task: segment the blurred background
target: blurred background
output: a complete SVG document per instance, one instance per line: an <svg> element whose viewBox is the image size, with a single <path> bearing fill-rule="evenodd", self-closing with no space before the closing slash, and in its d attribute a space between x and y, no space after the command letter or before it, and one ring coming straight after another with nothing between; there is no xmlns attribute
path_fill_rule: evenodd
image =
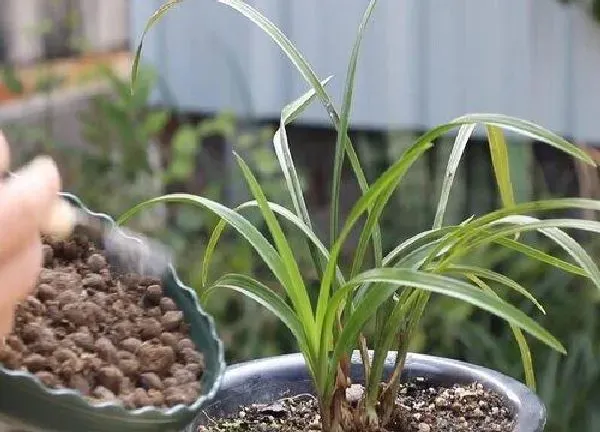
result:
<svg viewBox="0 0 600 432"><path fill-rule="evenodd" d="M271 143L282 107L308 89L295 70L266 36L230 9L209 0L188 0L173 10L149 34L143 52L142 75L134 95L128 90L131 58L148 18L161 4L161 0L0 0L0 125L12 144L15 166L44 151L59 160L66 190L80 196L91 208L117 216L139 201L167 192L191 192L236 205L248 197L231 156L233 148L245 156L273 201L289 205ZM547 0L381 0L363 45L351 122L353 142L371 180L394 161L415 137L431 127L468 112L499 112L535 121L576 143L600 160L600 2ZM548 432L600 431L600 332L598 291L579 278L519 258L483 253L478 264L492 267L527 285L549 313L541 317L532 306L516 297L514 302L537 319L566 345L570 355L563 357L532 341L539 393L549 408ZM328 89L338 103L343 87L347 61L365 1L321 0L249 0L294 41L322 77L334 75ZM518 349L507 326L467 305L436 296L432 302L412 350L451 357L482 364L523 380ZM519 201L560 196L600 197L599 171L580 165L544 144L510 137L513 184ZM205 306L216 318L229 363L296 350L289 333L267 311L229 291L210 300ZM416 164L392 201L382 227L388 249L407 236L430 227L453 137L449 135ZM334 135L324 111L316 104L288 130L290 145L301 176L310 209L321 233L326 236ZM177 250L179 273L192 286L198 286L204 246L217 219L191 207L156 207L134 222L138 228L164 239ZM484 136L472 137L454 186L447 223L492 210L500 205ZM248 246L232 233L219 247L212 276L228 271L265 272ZM359 194L350 170L343 187L343 208L348 209ZM578 236L593 256L599 256L598 239ZM297 246L310 280L309 258L300 241ZM572 216L592 218L594 214L578 213Z"/></svg>

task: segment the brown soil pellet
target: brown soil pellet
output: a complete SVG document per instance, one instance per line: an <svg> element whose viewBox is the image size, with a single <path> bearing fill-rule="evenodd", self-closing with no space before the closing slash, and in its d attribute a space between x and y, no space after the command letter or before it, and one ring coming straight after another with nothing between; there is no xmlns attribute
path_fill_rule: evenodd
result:
<svg viewBox="0 0 600 432"><path fill-rule="evenodd" d="M173 311L177 310L177 306L173 300L167 297L164 297L160 300L159 305L160 303L160 308L162 312Z"/></svg>
<svg viewBox="0 0 600 432"><path fill-rule="evenodd" d="M183 313L180 311L168 311L164 313L161 319L162 328L166 331L171 331L175 330L179 327L183 320Z"/></svg>
<svg viewBox="0 0 600 432"><path fill-rule="evenodd" d="M152 405L158 407L169 407L179 403L190 404L199 396L201 379L204 368L203 356L189 337L183 314L172 299L165 297L160 279L132 274L123 275L113 274L102 251L81 235L65 241L51 243L45 238L43 244L43 268L40 272L35 290L17 306L13 332L0 343L0 362L6 368L15 370L24 369L35 375L43 385L53 388L72 388L93 401L119 400L129 409Z"/></svg>

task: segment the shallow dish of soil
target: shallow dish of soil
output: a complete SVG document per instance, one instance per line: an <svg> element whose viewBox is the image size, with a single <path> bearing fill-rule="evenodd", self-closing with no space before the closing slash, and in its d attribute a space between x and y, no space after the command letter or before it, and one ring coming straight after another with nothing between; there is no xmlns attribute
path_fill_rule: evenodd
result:
<svg viewBox="0 0 600 432"><path fill-rule="evenodd" d="M95 431L179 431L186 427L205 403L214 397L225 368L222 345L216 334L212 320L199 306L194 292L179 281L172 266L162 278L122 273L113 270L104 255L103 250L81 235L75 235L66 241L54 242L44 239L44 267L41 271L34 291L17 306L14 331L0 343L0 411L16 424L25 424L20 430ZM77 198L64 194L69 200L84 208ZM108 217L89 212L97 217Z"/></svg>
<svg viewBox="0 0 600 432"><path fill-rule="evenodd" d="M518 381L491 370L459 361L412 353L408 355L403 377L403 384L396 401L396 415L387 428L377 432L543 432L546 416L545 408L537 396ZM293 354L253 361L231 366L226 373L221 387L214 400L204 408L196 423L196 432L225 432L236 431L259 432L294 432L319 431L319 417L317 404L312 391L312 383L301 355ZM355 384L348 391L348 400L352 403L360 398L361 391L362 369L359 353L354 353L352 360L352 374ZM393 370L394 353L390 353L386 361L386 374ZM350 429L345 432L360 432Z"/></svg>

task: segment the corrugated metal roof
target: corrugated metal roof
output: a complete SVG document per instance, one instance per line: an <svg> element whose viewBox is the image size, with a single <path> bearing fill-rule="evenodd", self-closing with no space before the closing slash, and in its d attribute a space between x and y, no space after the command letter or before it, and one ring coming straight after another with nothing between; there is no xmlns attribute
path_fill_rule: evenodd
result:
<svg viewBox="0 0 600 432"><path fill-rule="evenodd" d="M530 119L574 139L600 142L600 26L580 7L562 5L553 0L381 0L365 38L357 78L352 125L365 128L415 128L430 127L467 112L498 112ZM307 86L275 45L255 26L231 9L215 2L187 1L172 11L150 34L144 52L145 61L155 65L161 73L163 87L156 100L185 110L207 112L231 109L239 114L275 119L283 106L306 90ZM306 56L320 76L336 75L330 86L331 95L339 102L345 80L346 66L357 27L366 2L334 0L304 0L300 1L256 0L250 3L280 27ZM137 42L148 17L161 4L160 0L132 0L132 35ZM305 114L303 121L318 124L328 123L324 111L316 105Z"/></svg>

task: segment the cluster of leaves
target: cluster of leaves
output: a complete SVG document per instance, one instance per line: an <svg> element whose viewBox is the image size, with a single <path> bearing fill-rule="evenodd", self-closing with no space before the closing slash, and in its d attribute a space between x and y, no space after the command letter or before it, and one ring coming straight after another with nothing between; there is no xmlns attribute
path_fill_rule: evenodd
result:
<svg viewBox="0 0 600 432"><path fill-rule="evenodd" d="M507 321L519 347L528 385L535 387L531 355L523 331L559 352L565 353L563 345L535 321L500 297L494 287L500 286L513 290L526 298L542 311L543 307L522 285L500 273L468 264L467 259L485 246L493 244L591 280L600 288L600 271L585 249L564 232L562 228L600 232L600 223L573 219L538 220L527 214L566 208L600 209L600 202L583 199L558 199L517 204L514 199L504 129L541 141L589 164L595 165L585 152L542 127L520 119L494 114L467 115L432 129L420 137L388 169L369 186L351 140L347 136L355 73L362 36L376 3L372 0L364 14L349 64L341 113L337 111L324 87L328 80L320 81L308 62L280 30L257 11L241 0L219 0L254 22L280 47L313 89L282 110L280 126L274 136L273 143L287 186L293 209L270 202L248 164L236 154L237 161L254 199L233 209L201 196L174 194L158 197L135 206L120 219L122 223L149 205L168 202L184 202L210 210L222 219L213 232L204 257L200 295L203 299L218 290L228 288L244 293L275 313L290 330L305 358L320 402L323 431L341 431L346 388L349 384L349 357L354 348L359 347L365 371L365 396L354 418L365 430L386 422L392 412L406 353L432 293L442 294L471 304ZM329 248L314 232L288 145L285 127L302 113L314 99L318 99L327 111L337 132L333 173ZM410 167L429 149L437 138L457 127L458 131L449 160L432 228L407 239L383 255L379 222L383 210ZM503 208L476 218L472 217L458 225L444 226L443 221L455 173L469 139L477 125L483 125L488 137L492 162ZM246 239L275 276L282 292L247 275L230 273L210 280L211 258L225 226L231 226ZM304 234L320 283L316 304L312 302L298 262L278 217ZM362 192L340 228L339 199L342 165L347 155ZM519 234L536 230L561 247L577 264L560 259L522 241ZM349 234L360 221L364 221L350 269L343 269L337 264L341 249ZM396 368L382 393L379 388L384 376L384 360L392 348L397 348ZM241 212L257 207L268 229L270 242ZM179 1L171 1L158 10L149 21L142 38L153 24ZM132 85L135 85L142 46L140 42L132 71ZM375 324L374 338L367 340L363 331L372 320ZM364 264L371 243L373 250L371 268ZM373 356L369 356L368 347L374 348ZM380 401L382 410L375 409Z"/></svg>

